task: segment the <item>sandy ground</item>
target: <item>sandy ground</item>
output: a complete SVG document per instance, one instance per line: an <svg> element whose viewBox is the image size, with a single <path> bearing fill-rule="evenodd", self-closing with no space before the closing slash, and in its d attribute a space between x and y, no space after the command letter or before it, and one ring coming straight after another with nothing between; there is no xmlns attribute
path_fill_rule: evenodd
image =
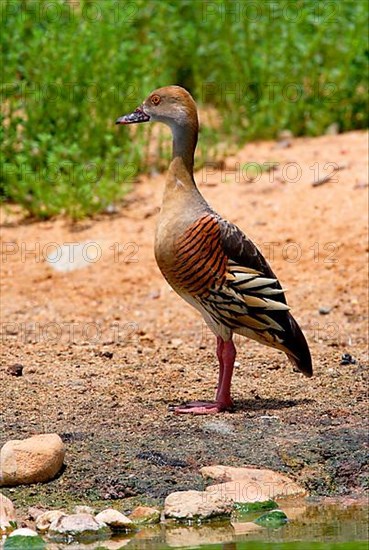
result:
<svg viewBox="0 0 369 550"><path fill-rule="evenodd" d="M212 417L175 416L169 406L191 399L212 399L218 375L214 339L196 312L171 291L156 266L153 251L154 230L165 176L142 177L116 213L73 225L65 220L29 223L12 213L3 211L1 241L3 255L1 286L2 309L1 424L1 444L10 438L21 438L44 432L58 432L67 444L66 467L62 475L48 485L3 490L20 507L38 503L51 507L73 503L120 499L124 509L136 500L155 503L174 490L203 487L198 467L216 463L235 465L253 464L286 472L316 495L362 494L368 486L366 465L367 447L367 251L366 226L368 199L367 133L355 132L343 135L296 139L289 143L268 142L249 144L222 164L220 170L208 165L195 174L201 191L217 211L240 226L260 247L285 288L292 311L309 340L316 374L310 380L293 371L283 354L237 337L238 361L233 383L235 411ZM45 260L47 254L64 244L91 242L85 250L88 266L65 273L56 272ZM249 163L278 163L274 170L256 175ZM23 365L23 377L11 376L7 369L16 363ZM329 180L315 187L311 184L337 169ZM341 365L342 354L351 354L353 361Z"/></svg>

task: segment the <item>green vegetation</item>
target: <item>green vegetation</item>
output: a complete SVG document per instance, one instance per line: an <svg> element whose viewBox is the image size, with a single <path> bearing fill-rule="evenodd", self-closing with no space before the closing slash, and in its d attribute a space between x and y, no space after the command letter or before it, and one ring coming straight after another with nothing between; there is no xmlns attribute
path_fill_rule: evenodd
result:
<svg viewBox="0 0 369 550"><path fill-rule="evenodd" d="M366 0L336 0L324 3L315 0L275 1L254 0L250 2L177 0L52 0L2 0L0 7L2 23L1 43L3 60L1 126L2 146L1 188L3 197L22 204L31 215L47 218L62 212L77 219L103 209L124 195L136 174L154 166L163 168L157 158L169 155L166 134L155 135L154 160L148 146L153 126L145 125L119 131L114 125L117 116L133 110L154 87L176 83L188 88L200 105L210 106L201 137L200 159L211 161L217 143L241 143L246 140L275 137L281 129L289 129L296 135L319 135L335 122L340 131L367 127L367 68L368 50L366 28L368 5ZM220 124L209 115L214 112L220 114Z"/></svg>
<svg viewBox="0 0 369 550"><path fill-rule="evenodd" d="M261 511L278 509L278 504L272 500L266 501L248 502L240 503L236 502L234 505L234 511L237 516L241 516L249 514L252 512L257 512Z"/></svg>
<svg viewBox="0 0 369 550"><path fill-rule="evenodd" d="M4 550L46 550L46 544L43 539L39 536L31 536L15 535L6 539L4 546Z"/></svg>
<svg viewBox="0 0 369 550"><path fill-rule="evenodd" d="M266 513L254 520L254 523L261 526L270 528L274 529L280 527L285 524L288 520L287 516L283 511L279 510L273 510Z"/></svg>

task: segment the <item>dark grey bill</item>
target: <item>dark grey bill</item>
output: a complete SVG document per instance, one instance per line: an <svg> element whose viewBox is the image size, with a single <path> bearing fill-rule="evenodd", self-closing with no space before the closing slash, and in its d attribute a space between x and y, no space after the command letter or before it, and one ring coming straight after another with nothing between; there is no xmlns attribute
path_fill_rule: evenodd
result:
<svg viewBox="0 0 369 550"><path fill-rule="evenodd" d="M146 122L150 120L150 116L145 113L141 108L137 108L134 112L130 114L124 115L118 118L115 123L118 124L128 124Z"/></svg>

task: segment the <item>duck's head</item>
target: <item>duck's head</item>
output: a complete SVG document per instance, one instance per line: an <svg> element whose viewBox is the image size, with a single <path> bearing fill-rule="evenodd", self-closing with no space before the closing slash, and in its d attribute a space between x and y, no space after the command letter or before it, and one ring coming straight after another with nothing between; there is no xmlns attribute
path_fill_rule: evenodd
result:
<svg viewBox="0 0 369 550"><path fill-rule="evenodd" d="M119 117L116 121L116 124L129 124L153 121L163 122L172 128L184 127L189 125L197 128L198 124L197 111L196 105L192 97L188 91L181 87L177 86L169 86L155 89L133 113Z"/></svg>

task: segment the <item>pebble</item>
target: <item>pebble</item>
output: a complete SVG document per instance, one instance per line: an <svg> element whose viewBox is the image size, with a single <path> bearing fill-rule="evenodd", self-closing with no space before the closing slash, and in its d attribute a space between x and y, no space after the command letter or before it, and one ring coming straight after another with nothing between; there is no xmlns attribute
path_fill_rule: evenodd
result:
<svg viewBox="0 0 369 550"><path fill-rule="evenodd" d="M318 311L319 311L319 314L324 315L326 315L330 313L332 309L333 308L329 306L327 307L324 306L320 307Z"/></svg>
<svg viewBox="0 0 369 550"><path fill-rule="evenodd" d="M344 353L341 358L340 365L343 365L356 364L356 359L351 356L352 355L348 353Z"/></svg>
<svg viewBox="0 0 369 550"><path fill-rule="evenodd" d="M16 364L9 366L7 369L7 373L13 376L17 377L21 377L23 374L23 372L24 366L20 364Z"/></svg>
<svg viewBox="0 0 369 550"><path fill-rule="evenodd" d="M107 351L101 351L99 354L99 356L103 358L112 359L113 357L113 352Z"/></svg>

